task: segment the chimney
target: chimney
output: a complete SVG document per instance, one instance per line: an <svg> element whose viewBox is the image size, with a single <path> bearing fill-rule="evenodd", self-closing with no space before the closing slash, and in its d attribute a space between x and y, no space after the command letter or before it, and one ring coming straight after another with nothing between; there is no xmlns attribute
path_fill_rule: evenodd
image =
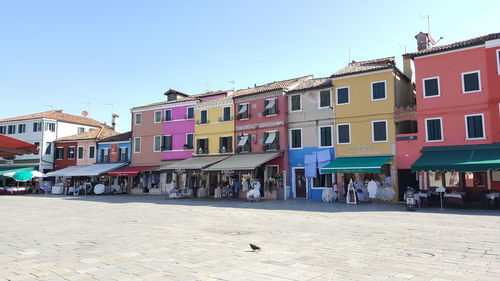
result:
<svg viewBox="0 0 500 281"><path fill-rule="evenodd" d="M112 115L112 122L111 122L113 130L117 131L118 133L119 131L119 115L114 113Z"/></svg>
<svg viewBox="0 0 500 281"><path fill-rule="evenodd" d="M428 48L428 38L429 38L427 33L420 32L420 33L415 36L415 37L417 41L417 50L420 51L424 50Z"/></svg>

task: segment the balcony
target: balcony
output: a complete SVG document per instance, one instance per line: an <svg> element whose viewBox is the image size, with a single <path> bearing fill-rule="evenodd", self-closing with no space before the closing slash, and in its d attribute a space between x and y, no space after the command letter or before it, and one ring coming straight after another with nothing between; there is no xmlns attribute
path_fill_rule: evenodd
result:
<svg viewBox="0 0 500 281"><path fill-rule="evenodd" d="M279 110L276 108L270 108L272 109L267 109L261 114L264 116L278 115L279 114Z"/></svg>
<svg viewBox="0 0 500 281"><path fill-rule="evenodd" d="M231 148L221 148L219 149L219 153L232 153L233 151L234 150L230 147Z"/></svg>
<svg viewBox="0 0 500 281"><path fill-rule="evenodd" d="M98 160L97 162L100 163L109 163L110 161L110 156L108 155L106 156L101 156Z"/></svg>
<svg viewBox="0 0 500 281"><path fill-rule="evenodd" d="M269 144L265 144L263 147L263 150L266 151L275 150L279 150L280 148L279 144L277 143L273 143Z"/></svg>
<svg viewBox="0 0 500 281"><path fill-rule="evenodd" d="M205 122L202 121L204 120L196 120L196 124L198 125L209 124L210 122L210 120L205 120Z"/></svg>
<svg viewBox="0 0 500 281"><path fill-rule="evenodd" d="M237 149L237 153L248 153L252 151L251 146L250 144L247 144L243 146L238 146Z"/></svg>
<svg viewBox="0 0 500 281"><path fill-rule="evenodd" d="M227 118L225 119L224 117L220 117L218 120L220 121L218 122L224 122L233 121L234 119L231 115L227 120Z"/></svg>
<svg viewBox="0 0 500 281"><path fill-rule="evenodd" d="M246 112L244 113L238 113L237 116L237 120L247 119L251 118L251 114Z"/></svg>

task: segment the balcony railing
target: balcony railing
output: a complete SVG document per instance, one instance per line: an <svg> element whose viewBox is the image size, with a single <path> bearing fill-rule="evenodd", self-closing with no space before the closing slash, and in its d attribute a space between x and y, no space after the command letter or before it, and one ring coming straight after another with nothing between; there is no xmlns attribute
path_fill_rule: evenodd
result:
<svg viewBox="0 0 500 281"><path fill-rule="evenodd" d="M279 114L279 110L276 108L270 108L272 109L267 109L261 114L264 116L276 115Z"/></svg>
<svg viewBox="0 0 500 281"><path fill-rule="evenodd" d="M210 120L207 119L205 122L201 122L204 120L199 119L201 120L196 120L196 124L201 125L202 124L206 124L210 123Z"/></svg>
<svg viewBox="0 0 500 281"><path fill-rule="evenodd" d="M273 143L269 144L265 144L263 147L264 152L265 151L274 150L279 150L280 148L279 144L277 143Z"/></svg>
<svg viewBox="0 0 500 281"><path fill-rule="evenodd" d="M232 121L234 120L232 116L231 116L228 118L220 117L219 120L219 122L223 122Z"/></svg>
<svg viewBox="0 0 500 281"><path fill-rule="evenodd" d="M219 153L231 153L233 152L232 148L220 148L219 151Z"/></svg>
<svg viewBox="0 0 500 281"><path fill-rule="evenodd" d="M198 153L196 154L208 154L208 149L198 148L196 152Z"/></svg>
<svg viewBox="0 0 500 281"><path fill-rule="evenodd" d="M247 145L239 146L237 148L237 152L240 153L247 153L252 151L251 146L250 144L245 144Z"/></svg>
<svg viewBox="0 0 500 281"><path fill-rule="evenodd" d="M246 112L244 113L238 113L237 115L237 119L239 120L243 119L247 119L251 118L251 114L250 113L246 113Z"/></svg>

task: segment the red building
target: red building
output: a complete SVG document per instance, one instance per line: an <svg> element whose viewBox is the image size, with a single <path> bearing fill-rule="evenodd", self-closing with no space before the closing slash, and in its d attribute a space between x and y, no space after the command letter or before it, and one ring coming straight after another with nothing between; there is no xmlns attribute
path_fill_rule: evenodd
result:
<svg viewBox="0 0 500 281"><path fill-rule="evenodd" d="M455 201L476 202L484 200L484 194L500 189L500 150L500 89L500 32L446 45L426 49L429 37L423 32L416 36L419 42L419 52L404 55L406 59L413 59L415 76L418 131L417 136L408 147L419 148L420 152L398 150L398 154L408 154L414 171L419 171L420 189L431 190L441 186L454 193L448 197L459 198Z"/></svg>
<svg viewBox="0 0 500 281"><path fill-rule="evenodd" d="M70 166L77 166L77 157L76 152L78 141L56 141L56 148L54 160L54 170L60 170Z"/></svg>
<svg viewBox="0 0 500 281"><path fill-rule="evenodd" d="M292 79L274 82L247 89L236 91L233 98L235 106L235 124L236 154L252 154L275 153L276 157L263 164L260 168L260 172L265 183L271 177L283 173L286 185L290 181L286 179L289 166L288 159L288 102L287 98L284 94L286 90L294 87L306 80L312 79L312 76L306 76Z"/></svg>

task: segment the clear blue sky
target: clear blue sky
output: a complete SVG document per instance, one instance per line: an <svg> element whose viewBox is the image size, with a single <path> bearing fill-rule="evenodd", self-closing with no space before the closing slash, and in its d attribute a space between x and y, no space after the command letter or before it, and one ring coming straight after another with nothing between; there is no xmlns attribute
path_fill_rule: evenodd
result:
<svg viewBox="0 0 500 281"><path fill-rule="evenodd" d="M413 36L420 31L427 31L427 20L420 15L431 15L431 32L435 38L444 37L440 45L500 31L500 1L270 1L156 1L90 0L70 1L0 0L0 119L53 109L63 109L66 113L79 114L90 106L90 117L109 124L112 109L121 116L121 131L130 130L130 108L163 100L162 93L171 88L190 94L212 90L233 88L229 81L234 79L236 88L244 88L254 85L310 74L320 77L328 76L348 63L348 46L351 46L351 59L362 60L396 55L399 60L406 47L408 52L416 50L416 42Z"/></svg>

